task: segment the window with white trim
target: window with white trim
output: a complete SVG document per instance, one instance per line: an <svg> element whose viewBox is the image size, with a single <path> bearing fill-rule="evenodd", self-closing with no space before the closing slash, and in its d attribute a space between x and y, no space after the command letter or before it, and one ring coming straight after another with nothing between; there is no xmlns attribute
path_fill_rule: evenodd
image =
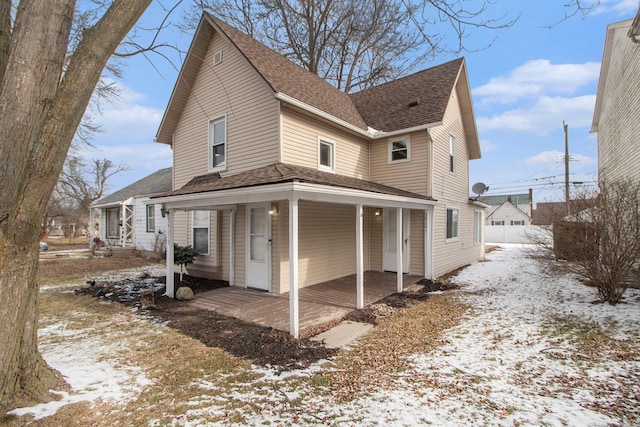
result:
<svg viewBox="0 0 640 427"><path fill-rule="evenodd" d="M149 232L154 232L155 230L155 206L154 204L150 204L146 206L146 231Z"/></svg>
<svg viewBox="0 0 640 427"><path fill-rule="evenodd" d="M389 163L405 162L410 160L410 140L408 136L402 138L394 139L390 139L388 145L389 149L389 153L388 158Z"/></svg>
<svg viewBox="0 0 640 427"><path fill-rule="evenodd" d="M217 171L224 170L226 166L226 116L225 116L209 121L209 171Z"/></svg>
<svg viewBox="0 0 640 427"><path fill-rule="evenodd" d="M446 238L449 239L458 238L458 228L459 210L452 208L446 208Z"/></svg>
<svg viewBox="0 0 640 427"><path fill-rule="evenodd" d="M329 172L335 172L335 142L322 138L318 138L318 169Z"/></svg>
<svg viewBox="0 0 640 427"><path fill-rule="evenodd" d="M506 225L505 224L504 220L492 220L491 223L491 225L495 225L500 226Z"/></svg>
<svg viewBox="0 0 640 427"><path fill-rule="evenodd" d="M525 225L525 221L523 220L511 220L510 222L512 226L516 225L517 226L523 226Z"/></svg>
<svg viewBox="0 0 640 427"><path fill-rule="evenodd" d="M454 173L455 157L455 137L451 135L450 134L449 153L449 168L450 172Z"/></svg>
<svg viewBox="0 0 640 427"><path fill-rule="evenodd" d="M200 255L209 255L210 229L210 211L192 211L192 238L193 248L197 250Z"/></svg>
<svg viewBox="0 0 640 427"><path fill-rule="evenodd" d="M477 211L475 212L474 213L474 244L480 244L482 241L482 232L483 216L482 212L478 211Z"/></svg>

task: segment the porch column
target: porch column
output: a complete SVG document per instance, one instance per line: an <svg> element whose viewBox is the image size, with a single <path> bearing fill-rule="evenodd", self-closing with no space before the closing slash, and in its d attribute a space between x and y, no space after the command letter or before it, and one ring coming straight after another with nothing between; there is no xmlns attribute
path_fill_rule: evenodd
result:
<svg viewBox="0 0 640 427"><path fill-rule="evenodd" d="M236 210L232 208L229 212L230 219L229 232L229 269L229 285L234 287L235 283L235 227L235 218Z"/></svg>
<svg viewBox="0 0 640 427"><path fill-rule="evenodd" d="M121 223L119 231L120 231L120 246L124 248L125 246L125 239L126 229L125 231L126 223L126 206L124 202L122 202L121 205L121 216L120 223Z"/></svg>
<svg viewBox="0 0 640 427"><path fill-rule="evenodd" d="M173 264L174 266L174 257L173 222L174 210L171 208L167 214L167 221L166 242L165 246L166 252L166 287L165 296L173 298L175 297Z"/></svg>
<svg viewBox="0 0 640 427"><path fill-rule="evenodd" d="M363 249L363 206L359 204L360 205L356 205L356 276L357 298L357 309L362 309L364 306L364 292L363 288L364 274Z"/></svg>
<svg viewBox="0 0 640 427"><path fill-rule="evenodd" d="M293 198L289 200L289 251L290 277L289 294L290 316L290 332L293 337L298 339L299 332L298 279L298 199Z"/></svg>
<svg viewBox="0 0 640 427"><path fill-rule="evenodd" d="M403 292L403 230L402 216L403 212L402 208L396 208L396 236L397 276L397 292Z"/></svg>

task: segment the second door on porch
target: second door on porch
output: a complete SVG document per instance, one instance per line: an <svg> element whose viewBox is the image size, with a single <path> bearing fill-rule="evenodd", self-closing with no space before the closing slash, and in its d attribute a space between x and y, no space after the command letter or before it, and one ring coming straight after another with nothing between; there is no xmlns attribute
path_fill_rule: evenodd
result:
<svg viewBox="0 0 640 427"><path fill-rule="evenodd" d="M383 271L397 272L397 235L396 231L397 227L397 213L396 209L384 209L383 214ZM409 273L409 267L410 211L404 208L402 222L402 258L403 262L402 269L403 273Z"/></svg>
<svg viewBox="0 0 640 427"><path fill-rule="evenodd" d="M249 287L269 291L269 286L270 238L270 218L267 204L247 205L246 244L246 286Z"/></svg>

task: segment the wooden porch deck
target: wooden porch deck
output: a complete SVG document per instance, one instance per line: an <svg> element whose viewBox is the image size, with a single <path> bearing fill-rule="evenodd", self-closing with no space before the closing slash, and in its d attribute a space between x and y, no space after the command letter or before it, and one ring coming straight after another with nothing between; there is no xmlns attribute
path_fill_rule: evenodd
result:
<svg viewBox="0 0 640 427"><path fill-rule="evenodd" d="M288 294L278 295L256 290L237 287L228 287L213 290L198 294L193 302L195 306L249 322L289 332L289 301ZM341 318L356 308L356 274L304 288L299 289L299 328L303 337L305 330ZM382 298L396 292L396 273L366 271L364 277L364 306L369 305ZM421 280L422 276L403 275L403 288L407 290Z"/></svg>

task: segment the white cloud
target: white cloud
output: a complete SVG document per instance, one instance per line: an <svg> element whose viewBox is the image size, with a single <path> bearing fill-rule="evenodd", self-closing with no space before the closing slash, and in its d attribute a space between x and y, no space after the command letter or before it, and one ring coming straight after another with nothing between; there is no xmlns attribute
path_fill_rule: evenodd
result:
<svg viewBox="0 0 640 427"><path fill-rule="evenodd" d="M605 13L612 12L618 15L625 15L634 14L637 12L639 4L638 5L638 0L601 0L600 4L595 7L593 11L594 14L601 14Z"/></svg>
<svg viewBox="0 0 640 427"><path fill-rule="evenodd" d="M117 82L113 82L118 88L119 94L118 99L112 102L101 102L100 108L91 108L88 113L96 124L100 125L103 131L94 135L94 141L99 144L109 141L120 143L151 142L154 138L163 114L163 110L143 104L147 101L147 96Z"/></svg>
<svg viewBox="0 0 640 427"><path fill-rule="evenodd" d="M572 95L582 88L598 79L601 64L594 62L589 62L582 64L551 64L550 60L542 59L528 61L510 72L508 76L492 78L489 82L472 90L474 96L479 98L481 103L485 104L492 103L512 103L523 98L533 98L538 96L555 94Z"/></svg>
<svg viewBox="0 0 640 427"><path fill-rule="evenodd" d="M550 132L561 128L563 119L572 128L590 127L595 101L595 95L586 95L571 98L542 96L530 107L509 110L491 117L477 117L477 124L480 132L495 130L533 133L537 135L546 135Z"/></svg>

